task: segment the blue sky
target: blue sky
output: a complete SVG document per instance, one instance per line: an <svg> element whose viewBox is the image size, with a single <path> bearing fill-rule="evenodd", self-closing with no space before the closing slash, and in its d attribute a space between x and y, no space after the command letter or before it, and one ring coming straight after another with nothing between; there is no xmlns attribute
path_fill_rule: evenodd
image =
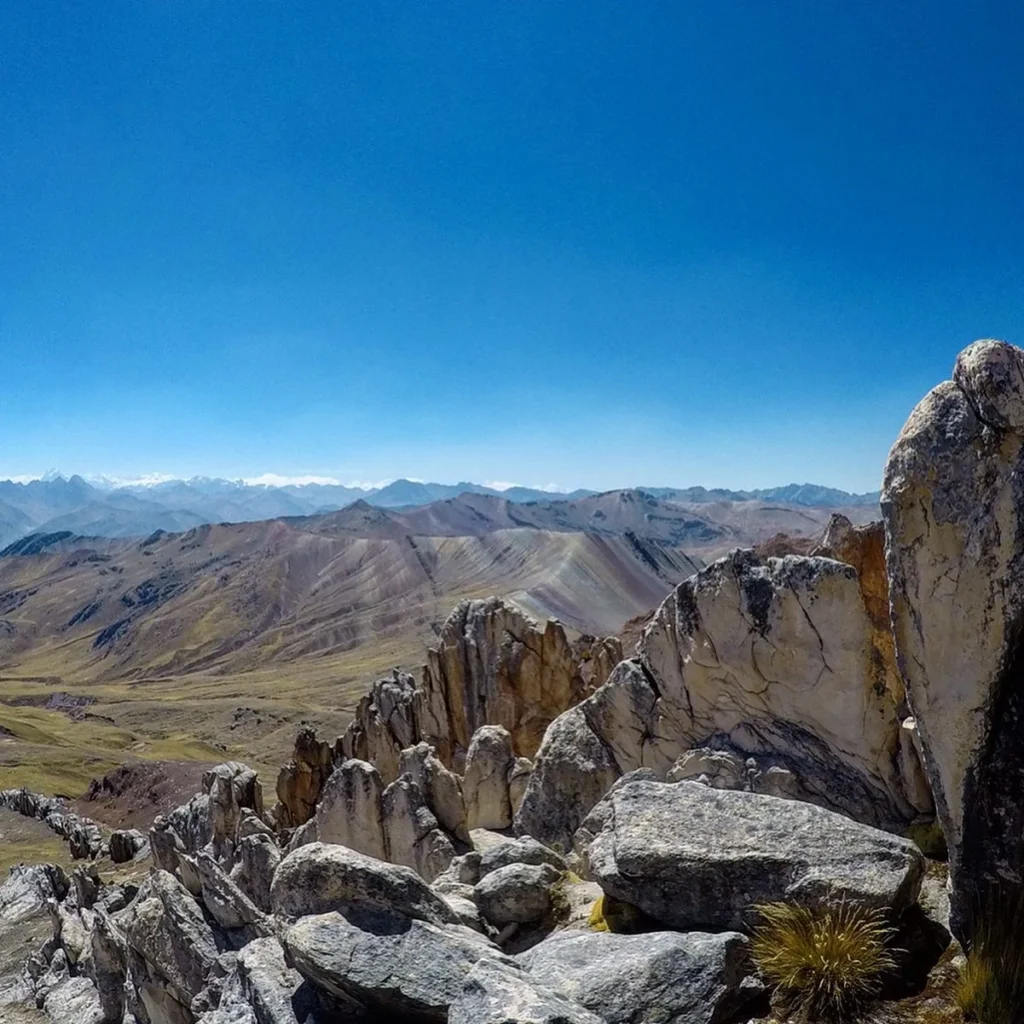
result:
<svg viewBox="0 0 1024 1024"><path fill-rule="evenodd" d="M371 481L403 476L603 487L642 484L762 486L804 479L859 490L876 488L888 448L916 400L949 372L957 350L980 335L1024 342L1024 70L1024 10L1010 3L689 0L685 3L528 0L225 3L157 0L54 2L7 5L0 45L0 477L45 472L253 476L268 472Z"/></svg>

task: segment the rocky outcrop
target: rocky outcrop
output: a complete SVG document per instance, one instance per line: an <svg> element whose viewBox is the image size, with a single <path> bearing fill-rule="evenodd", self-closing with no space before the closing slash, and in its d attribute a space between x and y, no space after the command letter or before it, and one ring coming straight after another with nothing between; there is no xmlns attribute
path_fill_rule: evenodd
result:
<svg viewBox="0 0 1024 1024"><path fill-rule="evenodd" d="M272 880L282 858L281 851L272 837L264 833L244 837L237 845L235 863L230 869L230 877L243 891L249 894L255 904L264 912L270 912L270 895Z"/></svg>
<svg viewBox="0 0 1024 1024"><path fill-rule="evenodd" d="M313 729L304 727L299 733L296 739L292 760L282 766L277 779L276 790L278 801L278 826L283 829L297 828L311 819L325 784L333 769L333 752L331 746L318 740Z"/></svg>
<svg viewBox="0 0 1024 1024"><path fill-rule="evenodd" d="M166 815L160 815L154 821L147 837L155 866L178 878L194 896L200 893L203 882L197 867L196 856L200 853L208 854L212 861L227 873L239 866L239 846L256 833L268 834L272 831L263 820L262 787L254 770L239 762L226 762L205 772L201 778L204 791Z"/></svg>
<svg viewBox="0 0 1024 1024"><path fill-rule="evenodd" d="M925 761L948 845L954 900L954 928L965 938L969 892L982 895L987 885L1024 886L1024 858L1020 840L1024 827L1020 780L1024 767L1024 519L1024 352L1003 342L987 340L974 343L958 356L951 380L938 385L915 407L888 457L882 491L893 624L898 660L925 754Z"/></svg>
<svg viewBox="0 0 1024 1024"><path fill-rule="evenodd" d="M109 851L111 859L114 863L124 863L132 860L146 849L147 843L146 837L139 830L131 829L129 830L116 830L111 833L109 841Z"/></svg>
<svg viewBox="0 0 1024 1024"><path fill-rule="evenodd" d="M40 912L50 900L62 901L69 891L69 881L63 870L55 865L17 865L12 867L8 876L0 887L0 918L10 924L16 924Z"/></svg>
<svg viewBox="0 0 1024 1024"><path fill-rule="evenodd" d="M663 925L682 930L734 930L752 926L755 905L789 900L811 906L842 898L900 913L917 899L925 860L913 843L810 804L743 792L719 791L691 782L674 783L631 781L614 788L593 812L585 827L594 837L585 853L591 875L608 895L632 905Z"/></svg>
<svg viewBox="0 0 1024 1024"><path fill-rule="evenodd" d="M408 775L419 788L425 802L435 816L439 826L452 836L465 843L469 842L468 829L473 825L467 825L467 816L462 781L456 774L448 770L438 757L433 747L425 742L420 743L401 752L399 767L400 775Z"/></svg>
<svg viewBox="0 0 1024 1024"><path fill-rule="evenodd" d="M693 922L730 930L747 921L751 903L781 898L810 903L839 894L888 908L897 918L916 894L921 858L908 843L807 804L688 783L664 784L645 768L619 780L577 833L598 884L574 878L561 855L529 836L503 839L482 829L470 836L480 847L449 858L432 886L424 863L413 870L331 843L308 841L282 857L280 845L319 825L315 818L291 834L275 835L260 828L258 779L244 766L229 763L206 773L206 792L167 815L152 848L173 863L173 873L156 867L140 887L104 884L96 864L76 869L70 882L57 870L18 871L0 889L0 953L13 926L17 946L49 916L52 933L31 957L18 999L35 1001L56 1021L104 1024L330 1024L336 1021L411 1020L470 1024L622 1024L669 1019L686 1024L725 1024L750 1018L749 1000L762 992L746 959L746 940L739 935L690 933ZM412 747L400 761L407 770L382 792L383 821L431 821L430 832L448 837L422 799L421 785L452 797L451 779L435 766L429 749ZM598 898L606 925L644 934L594 934L587 926ZM412 814L388 814L388 793L401 794ZM660 923L682 932L649 931Z"/></svg>
<svg viewBox="0 0 1024 1024"><path fill-rule="evenodd" d="M168 873L156 870L148 879L123 921L128 965L139 1000L151 1021L189 1021L191 1001L204 987L208 973L213 969L219 954L214 933L188 891Z"/></svg>
<svg viewBox="0 0 1024 1024"><path fill-rule="evenodd" d="M208 796L208 816L214 855L223 860L232 856L239 828L243 821L243 810L252 811L258 819L264 813L262 788L255 771L245 764L238 762L227 762L205 772L202 779L203 788Z"/></svg>
<svg viewBox="0 0 1024 1024"><path fill-rule="evenodd" d="M567 850L583 817L618 776L645 766L664 779L684 755L697 748L718 749L788 773L787 793L874 825L899 828L921 813L911 801L906 780L912 774L900 736L903 691L879 632L872 580L861 582L854 566L830 558L793 556L762 561L749 551L736 551L683 582L657 611L640 644L637 659L620 663L604 687L552 724L541 747L516 822L517 829Z"/></svg>
<svg viewBox="0 0 1024 1024"><path fill-rule="evenodd" d="M467 825L469 829L483 828L499 830L510 827L512 823L512 808L510 794L510 777L517 764L510 734L501 726L487 725L478 729L471 740L465 764L463 787L465 798Z"/></svg>
<svg viewBox="0 0 1024 1024"><path fill-rule="evenodd" d="M473 735L481 725L500 725L509 731L516 754L533 757L551 720L584 698L593 685L602 682L601 673L622 655L616 641L607 641L615 649L610 657L590 659L590 668L597 667L596 678L585 680L582 663L560 624L550 619L543 628L516 608L496 598L461 603L444 624L437 645L428 650L419 711L421 736L436 747L445 762L461 767Z"/></svg>
<svg viewBox="0 0 1024 1024"><path fill-rule="evenodd" d="M25 789L0 790L0 805L25 816L35 818L43 822L53 831L68 842L70 855L75 859L94 859L104 851L104 837L102 827L91 819L72 813L61 798L43 796Z"/></svg>
<svg viewBox="0 0 1024 1024"><path fill-rule="evenodd" d="M421 738L417 712L420 692L412 675L395 670L391 676L374 682L369 692L360 700L353 719L338 743L343 757L359 759L374 764L387 784L398 777L401 752L417 743Z"/></svg>
<svg viewBox="0 0 1024 1024"><path fill-rule="evenodd" d="M621 656L621 646L617 639L585 637L571 643L560 623L550 620L542 627L514 606L496 598L461 603L443 624L437 644L430 649L418 687L411 677L397 672L390 678L378 681L358 706L355 717L339 744L344 758L359 758L375 765L388 785L398 777L401 752L425 740L446 766L461 773L472 737L481 726L500 725L511 735L514 754L529 758L535 753L550 722L604 682Z"/></svg>
<svg viewBox="0 0 1024 1024"><path fill-rule="evenodd" d="M217 1008L200 1018L199 1024L306 1024L317 1019L319 1004L314 992L308 990L300 974L286 964L282 947L275 937L255 939L240 951L228 975L221 984Z"/></svg>
<svg viewBox="0 0 1024 1024"><path fill-rule="evenodd" d="M94 981L97 991L97 997L106 1021L119 1022L123 1020L125 1011L125 985L127 978L127 951L124 936L105 911L99 910L91 934L91 949L94 968Z"/></svg>
<svg viewBox="0 0 1024 1024"><path fill-rule="evenodd" d="M382 797L382 810L388 861L411 868L430 882L449 865L456 852L454 844L446 832L440 828L438 820L427 803L424 795L411 775L404 774L388 786Z"/></svg>

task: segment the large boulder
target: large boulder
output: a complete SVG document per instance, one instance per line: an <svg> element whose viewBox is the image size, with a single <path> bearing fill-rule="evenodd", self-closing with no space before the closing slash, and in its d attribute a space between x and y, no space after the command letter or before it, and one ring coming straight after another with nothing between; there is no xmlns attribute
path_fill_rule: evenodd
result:
<svg viewBox="0 0 1024 1024"><path fill-rule="evenodd" d="M900 761L901 684L879 635L874 598L869 604L854 567L830 558L794 556L762 560L751 551L735 551L682 583L658 609L638 646L638 659L620 663L604 687L551 725L539 753L515 827L544 841L567 849L576 827L613 778L645 766L664 778L683 754L698 747L726 748L742 756L783 760L800 797L877 827L902 827L919 814L907 796Z"/></svg>
<svg viewBox="0 0 1024 1024"><path fill-rule="evenodd" d="M584 703L566 712L554 721L548 729L514 820L516 832L537 837L545 843L566 852L571 849L573 836L589 812L623 773L600 728L592 726L589 715L590 708ZM620 677L617 671L612 678Z"/></svg>
<svg viewBox="0 0 1024 1024"><path fill-rule="evenodd" d="M1024 806L1020 781L1024 768L1024 399L1024 352L1003 342L988 340L974 343L958 355L952 380L939 384L914 409L892 449L885 470L882 493L894 634L898 659L925 754L925 761L950 854L954 929L964 939L970 892L982 897L989 884L1024 886Z"/></svg>
<svg viewBox="0 0 1024 1024"><path fill-rule="evenodd" d="M385 863L340 846L312 843L301 847L284 858L275 874L271 891L271 904L275 914L287 919L338 911L344 914L369 910L387 911L439 925L457 922L457 917L441 897L433 892L422 878L407 867Z"/></svg>
<svg viewBox="0 0 1024 1024"><path fill-rule="evenodd" d="M595 1012L608 1024L633 1024L637 1021L670 1021L674 1024L714 1024L737 1019L737 1013L764 989L754 976L746 937L730 931L716 934L700 933L654 932L638 935L559 931L517 958L533 979Z"/></svg>
<svg viewBox="0 0 1024 1024"><path fill-rule="evenodd" d="M380 774L372 764L356 759L349 759L333 771L324 788L315 816L317 836L321 842L340 844L377 859L387 859L383 822L382 798L384 787Z"/></svg>
<svg viewBox="0 0 1024 1024"><path fill-rule="evenodd" d="M594 811L587 827L595 835L587 851L589 870L606 894L639 908L656 921L680 930L737 930L753 924L756 904L789 900L813 906L829 899L846 898L898 913L913 903L919 890L925 861L913 843L810 804L738 791L720 791L692 782L669 783L632 781L613 789Z"/></svg>
<svg viewBox="0 0 1024 1024"><path fill-rule="evenodd" d="M543 985L522 971L507 964L489 958L479 960L467 976L462 992L450 1007L447 1024L604 1024L605 1018L598 1016L549 987Z"/></svg>
<svg viewBox="0 0 1024 1024"><path fill-rule="evenodd" d="M105 1019L96 988L87 976L71 976L48 991L44 997L42 1007L47 1017L54 1022L74 1022L74 1024L104 1024Z"/></svg>
<svg viewBox="0 0 1024 1024"><path fill-rule="evenodd" d="M367 1007L376 1013L440 1022L446 1021L449 1007L458 999L471 969L481 958L502 957L497 948L481 935L463 926L440 926L390 913L378 911L353 915L351 921L337 912L303 917L286 930L283 941L291 963L306 979L348 1005Z"/></svg>
<svg viewBox="0 0 1024 1024"><path fill-rule="evenodd" d="M539 921L545 917L551 908L551 887L561 878L562 872L548 864L533 864L513 863L489 872L475 887L474 898L479 911L490 924L500 927L513 923L525 924Z"/></svg>
<svg viewBox="0 0 1024 1024"><path fill-rule="evenodd" d="M479 853L476 868L478 879L506 866L518 864L533 865L549 865L562 874L567 870L567 864L561 856L529 836L497 842Z"/></svg>

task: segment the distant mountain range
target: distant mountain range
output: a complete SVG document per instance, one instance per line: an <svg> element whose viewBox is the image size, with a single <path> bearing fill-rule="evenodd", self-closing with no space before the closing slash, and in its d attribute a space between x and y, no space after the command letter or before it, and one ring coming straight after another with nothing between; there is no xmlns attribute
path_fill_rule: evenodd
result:
<svg viewBox="0 0 1024 1024"><path fill-rule="evenodd" d="M28 482L0 481L0 547L29 534L67 532L79 536L114 537L145 537L157 530L179 532L208 523L236 523L321 515L339 511L357 501L380 510L414 508L468 494L493 497L512 505L548 505L596 496L598 492L579 490L566 494L521 487L499 490L470 482L451 484L430 483L401 479L380 488L367 489L336 484L311 483L276 486L206 478L118 486L105 482L91 482L78 475L67 478L57 475ZM723 489L646 487L635 490L665 501L698 504L718 502L779 502L813 509L877 505L878 493L854 494L813 484L794 485L751 491L736 491Z"/></svg>

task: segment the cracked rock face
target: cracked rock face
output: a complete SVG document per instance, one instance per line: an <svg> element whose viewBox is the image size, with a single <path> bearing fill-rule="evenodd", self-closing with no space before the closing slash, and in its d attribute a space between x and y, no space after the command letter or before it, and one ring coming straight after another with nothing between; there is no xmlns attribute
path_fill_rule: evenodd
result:
<svg viewBox="0 0 1024 1024"><path fill-rule="evenodd" d="M516 754L531 758L540 744L545 730L554 718L585 697L593 685L601 683L600 669L608 660L590 659L587 667L599 675L591 682L584 678L583 665L560 624L550 619L541 629L534 620L498 598L461 603L444 624L437 646L429 650L424 672L421 732L438 750L442 759L460 767L475 732L483 725L501 725L509 731Z"/></svg>
<svg viewBox="0 0 1024 1024"><path fill-rule="evenodd" d="M963 936L968 891L998 879L1003 886L1024 884L1022 773L1024 769L1024 664L1021 645L1024 617L1024 352L1001 341L976 341L958 356L952 380L939 384L915 408L892 449L885 470L882 495L896 648L950 854L955 929Z"/></svg>
<svg viewBox="0 0 1024 1024"><path fill-rule="evenodd" d="M696 748L725 749L742 758L767 756L795 778L787 785L803 799L840 811L871 825L894 827L907 823L919 812L907 795L901 745L899 710L903 695L895 671L880 661L876 632L855 567L829 558L796 556L762 560L750 551L735 551L682 583L657 611L638 648L638 659L621 663L604 686L553 724L540 750L516 823L516 829L568 849L577 826L616 777L646 767L664 779L682 756Z"/></svg>

